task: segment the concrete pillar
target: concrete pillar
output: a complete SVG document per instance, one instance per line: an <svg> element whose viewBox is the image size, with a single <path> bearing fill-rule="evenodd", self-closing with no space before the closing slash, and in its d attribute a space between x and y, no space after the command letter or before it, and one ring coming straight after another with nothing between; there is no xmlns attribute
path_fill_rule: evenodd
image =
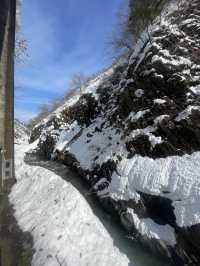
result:
<svg viewBox="0 0 200 266"><path fill-rule="evenodd" d="M0 192L9 190L10 184L14 183L14 116L14 57L15 35L15 28L16 6L16 0L1 0L0 3L0 164Z"/></svg>
<svg viewBox="0 0 200 266"><path fill-rule="evenodd" d="M20 230L13 215L13 210L9 203L8 194L12 184L15 180L14 175L14 100L14 56L15 32L16 0L0 0L0 266L8 266L31 265L31 257L32 253L27 248L24 241L26 238Z"/></svg>

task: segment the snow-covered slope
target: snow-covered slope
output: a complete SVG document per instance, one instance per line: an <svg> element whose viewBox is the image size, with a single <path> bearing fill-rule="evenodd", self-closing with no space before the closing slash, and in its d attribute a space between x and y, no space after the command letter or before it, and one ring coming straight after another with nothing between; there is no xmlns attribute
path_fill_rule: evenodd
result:
<svg viewBox="0 0 200 266"><path fill-rule="evenodd" d="M27 128L23 123L16 119L15 119L14 123L15 131L15 143L18 144L26 142L28 142L29 134L30 134L28 129Z"/></svg>
<svg viewBox="0 0 200 266"><path fill-rule="evenodd" d="M10 200L16 210L15 215L20 226L23 230L30 232L33 236L35 251L32 262L32 266L53 266L57 265L80 266L92 265L106 266L110 265L117 266L129 265L129 261L125 254L120 253L119 249L115 246L111 237L99 219L95 216L87 202L73 186L54 173L41 167L25 165L24 160L24 155L26 151L34 147L30 145L24 144L16 146L16 171L17 183L14 187L10 196Z"/></svg>
<svg viewBox="0 0 200 266"><path fill-rule="evenodd" d="M155 23L152 28L151 39L143 43L139 41L134 52L126 63L115 65L107 75L99 77L99 82L92 81L84 95L79 95L73 104L63 106L34 129L32 135L32 140L39 138L38 146L35 151L38 155L59 160L77 170L90 184L92 192L97 194L104 205L110 210L114 211L120 218L122 223L129 233L146 243L152 243L158 250L163 250L175 260L179 256L183 262L193 265L200 265L200 244L195 236L191 242L191 237L196 234L200 237L199 231L200 223L200 151L200 100L199 96L200 74L200 2L196 0L188 1L176 1L163 13L161 21Z"/></svg>
<svg viewBox="0 0 200 266"><path fill-rule="evenodd" d="M48 126L50 130L52 125L52 129L55 128L64 128L69 125L68 124L63 116L65 116L64 111L68 109L72 106L76 104L78 102L82 95L92 93L95 98L99 97L98 96L96 92L97 88L113 73L113 67L110 67L104 72L100 74L95 78L89 81L89 83L84 87L80 90L76 90L71 97L68 98L64 104L63 104L59 107L52 113L45 118L32 129L32 133L29 140L31 143L35 141L40 135L43 129L44 129ZM56 124L53 123L55 122Z"/></svg>

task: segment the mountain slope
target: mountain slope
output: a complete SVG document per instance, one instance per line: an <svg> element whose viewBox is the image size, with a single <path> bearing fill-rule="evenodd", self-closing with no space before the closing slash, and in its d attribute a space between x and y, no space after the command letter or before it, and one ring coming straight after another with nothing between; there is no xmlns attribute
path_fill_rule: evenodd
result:
<svg viewBox="0 0 200 266"><path fill-rule="evenodd" d="M14 123L15 131L15 135L14 133L15 138L15 142L16 144L20 144L24 142L28 142L29 135L30 133L26 126L25 125L25 124L16 119L15 119Z"/></svg>
<svg viewBox="0 0 200 266"><path fill-rule="evenodd" d="M183 265L189 263L193 265L200 265L200 245L199 241L200 215L200 124L200 19L200 1L193 0L188 3L184 1L178 6L175 0L162 15L161 21L157 21L152 28L151 39L146 38L146 42L138 41L134 51L127 62L115 65L110 73L91 82L88 91L79 97L71 104L67 104L58 110L44 121L33 129L31 141L39 138L38 146L35 151L38 155L49 158L57 159L77 170L82 177L90 183L92 193L96 193L105 207L120 218L122 224L133 237L172 258L176 265Z"/></svg>

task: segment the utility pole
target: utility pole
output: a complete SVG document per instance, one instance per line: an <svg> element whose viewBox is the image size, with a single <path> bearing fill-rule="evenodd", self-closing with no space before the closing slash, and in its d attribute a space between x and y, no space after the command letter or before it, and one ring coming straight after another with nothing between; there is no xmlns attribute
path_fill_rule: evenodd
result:
<svg viewBox="0 0 200 266"><path fill-rule="evenodd" d="M14 171L14 60L15 38L16 11L16 0L1 0L0 3L0 194L8 192L11 186L15 182Z"/></svg>

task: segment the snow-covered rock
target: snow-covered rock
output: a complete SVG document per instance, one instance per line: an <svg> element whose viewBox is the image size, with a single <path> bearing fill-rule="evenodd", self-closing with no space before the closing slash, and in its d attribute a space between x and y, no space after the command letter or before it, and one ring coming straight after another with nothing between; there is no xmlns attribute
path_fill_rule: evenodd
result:
<svg viewBox="0 0 200 266"><path fill-rule="evenodd" d="M29 135L30 133L25 124L16 119L15 118L14 125L15 130L14 128L15 142L16 144L20 144L25 142L26 144L28 141Z"/></svg>
<svg viewBox="0 0 200 266"><path fill-rule="evenodd" d="M199 235L200 213L200 189L199 184L200 160L200 100L199 96L200 72L200 60L198 54L200 47L200 36L199 32L200 24L199 16L200 2L193 0L188 2L182 1L178 8L176 0L169 8L168 12L164 13L161 20L152 27L151 41L143 44L139 41L134 52L126 63L113 66L111 71L91 82L86 91L71 105L66 104L57 110L54 115L37 125L33 133L40 139L36 151L40 154L46 154L46 147L51 143L49 150L53 157L76 169L90 185L92 191L98 195L102 203L118 215L130 234L136 230L139 235L138 239L144 237L161 247L165 247L169 254L175 254L187 263L197 266L200 262L200 246L195 238L191 244L189 238L195 233Z"/></svg>

